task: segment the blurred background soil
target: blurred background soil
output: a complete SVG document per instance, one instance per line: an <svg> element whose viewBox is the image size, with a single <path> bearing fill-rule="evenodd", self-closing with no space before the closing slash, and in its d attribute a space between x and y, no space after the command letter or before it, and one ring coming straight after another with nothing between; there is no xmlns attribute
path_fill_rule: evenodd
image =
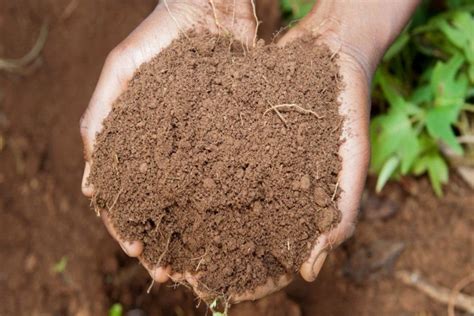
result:
<svg viewBox="0 0 474 316"><path fill-rule="evenodd" d="M80 186L83 165L79 121L91 95L107 53L125 37L157 5L155 0L2 0L0 4L0 58L17 58L25 55L35 43L45 22L48 32L45 45L39 56L20 72L0 71L0 260L0 315L105 315L113 303L122 303L126 315L205 315L205 309L188 290L168 284L154 286L150 294L145 294L151 279L138 262L125 256L90 208L88 200L81 195ZM454 173L442 200L435 197L426 179L403 179L400 184L389 184L380 195L375 195L371 178L363 201L360 223L354 236L330 255L317 281L310 285L298 279L285 290L259 301L240 304L231 310L232 315L445 315L447 306L402 282L397 276L397 271L417 272L432 285L452 289L456 283L473 273L474 249L474 194ZM261 0L257 3L263 20L261 33L267 40L280 24L277 2ZM470 285L462 292L473 295L474 286Z"/></svg>

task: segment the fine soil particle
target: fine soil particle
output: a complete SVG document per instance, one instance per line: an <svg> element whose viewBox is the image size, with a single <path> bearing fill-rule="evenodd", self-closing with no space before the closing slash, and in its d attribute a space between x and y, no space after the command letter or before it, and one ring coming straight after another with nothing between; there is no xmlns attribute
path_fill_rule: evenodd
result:
<svg viewBox="0 0 474 316"><path fill-rule="evenodd" d="M270 278L296 272L307 258L316 238L339 222L341 216L335 206L338 196L333 194L341 164L338 152L341 141L341 134L338 96L342 80L332 52L325 46L315 46L313 38L299 40L283 48L259 42L255 48L249 49L228 37L205 34L191 34L175 41L150 62L141 66L132 79L127 90L119 97L97 138L89 181L95 188L94 207L108 211L112 223L123 240L142 240L145 246L142 258L148 267L171 265L174 272L200 273L200 288L212 296L250 291Z"/></svg>

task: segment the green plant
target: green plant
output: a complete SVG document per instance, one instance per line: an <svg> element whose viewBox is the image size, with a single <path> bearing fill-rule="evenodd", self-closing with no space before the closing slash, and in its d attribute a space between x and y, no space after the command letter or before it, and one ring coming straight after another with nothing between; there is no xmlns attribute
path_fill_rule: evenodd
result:
<svg viewBox="0 0 474 316"><path fill-rule="evenodd" d="M210 309L212 313L212 316L227 316L227 311L228 305L227 301L225 304L225 308L224 312L221 312L217 311L218 306L219 302L219 298L216 298L209 306Z"/></svg>
<svg viewBox="0 0 474 316"><path fill-rule="evenodd" d="M298 20L304 17L311 9L316 1L317 0L280 0L280 5L284 19L288 22L295 20Z"/></svg>
<svg viewBox="0 0 474 316"><path fill-rule="evenodd" d="M457 136L472 133L468 117L474 106L470 101L474 95L474 19L472 14L474 7L466 5L461 1L448 1L449 9L443 12L432 15L426 3L421 7L408 27L398 38L387 52L374 78L373 100L378 112L371 121L370 132L372 151L371 171L379 175L376 188L379 192L389 179L409 174L418 175L427 173L436 194L442 195L442 184L448 181L448 166L443 152L450 151L457 155L464 155L464 149ZM461 120L468 124L460 124Z"/></svg>
<svg viewBox="0 0 474 316"><path fill-rule="evenodd" d="M56 273L60 274L65 272L67 265L67 261L68 261L66 256L64 256L57 262L56 262L52 268L52 270L55 274Z"/></svg>
<svg viewBox="0 0 474 316"><path fill-rule="evenodd" d="M115 303L110 307L108 312L108 316L122 316L123 314L123 308L121 304L119 303Z"/></svg>

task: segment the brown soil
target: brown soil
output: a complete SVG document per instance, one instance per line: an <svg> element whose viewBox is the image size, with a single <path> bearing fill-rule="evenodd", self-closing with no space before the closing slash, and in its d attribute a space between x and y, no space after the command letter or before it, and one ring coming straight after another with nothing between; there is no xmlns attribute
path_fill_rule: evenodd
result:
<svg viewBox="0 0 474 316"><path fill-rule="evenodd" d="M126 91L116 102L97 139L93 155L90 181L97 193L93 199L94 207L105 209L122 239L144 241L143 257L148 267L171 265L175 272L191 271L200 274L201 291L210 292L210 296L244 292L264 283L268 278L296 272L307 257L318 235L334 226L339 219L334 192L340 165L338 153L341 131L334 122L342 120L338 113L338 97L340 78L330 50L325 46L313 46L314 39L301 40L283 48L261 43L248 52L242 44L223 36L191 34L174 42L151 62L140 67Z"/></svg>
<svg viewBox="0 0 474 316"><path fill-rule="evenodd" d="M43 20L49 20L49 35L42 55L26 75L0 73L0 137L5 143L0 140L0 261L0 315L106 315L110 305L118 301L124 305L125 315L206 315L202 303L198 310L191 293L181 288L175 290L167 285L155 286L150 294L145 294L151 278L134 259L127 258L119 247L106 232L100 220L89 211L89 205L79 192L83 164L81 142L78 131L78 121L88 102L106 54L138 24L153 8L155 1L82 0L63 18L63 13L68 4L76 1L53 0L43 1L0 1L0 56L17 57L23 55L33 45ZM256 302L248 302L234 306L230 314L246 316L259 315L446 315L446 306L393 278L391 273L379 272L348 273L348 263L379 240L402 242L405 246L393 269L420 270L422 275L431 282L451 288L460 280L473 272L473 257L474 193L453 176L442 200L432 194L428 181L404 179L400 185L388 185L381 196L376 196L369 185L363 209L363 215L353 238L333 252L328 258L317 281L310 284L297 280L286 290ZM52 268L65 255L68 259L64 273L52 273ZM472 285L462 292L473 295L474 290ZM355 281L350 275L363 275L362 281Z"/></svg>

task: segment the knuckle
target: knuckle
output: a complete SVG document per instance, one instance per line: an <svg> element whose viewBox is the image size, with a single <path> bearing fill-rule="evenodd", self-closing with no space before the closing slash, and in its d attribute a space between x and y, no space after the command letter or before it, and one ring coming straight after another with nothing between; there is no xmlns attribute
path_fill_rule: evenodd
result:
<svg viewBox="0 0 474 316"><path fill-rule="evenodd" d="M79 120L79 127L82 138L83 136L84 138L88 130L88 126L86 116L86 111L81 117Z"/></svg>
<svg viewBox="0 0 474 316"><path fill-rule="evenodd" d="M123 61L127 59L131 54L131 49L130 45L129 45L124 42L123 42L117 46L110 51L106 58L105 64L108 65L114 65L123 63Z"/></svg>
<svg viewBox="0 0 474 316"><path fill-rule="evenodd" d="M80 134L84 142L89 138L90 134L89 121L89 117L87 109L86 111L81 117L79 121L79 128Z"/></svg>

